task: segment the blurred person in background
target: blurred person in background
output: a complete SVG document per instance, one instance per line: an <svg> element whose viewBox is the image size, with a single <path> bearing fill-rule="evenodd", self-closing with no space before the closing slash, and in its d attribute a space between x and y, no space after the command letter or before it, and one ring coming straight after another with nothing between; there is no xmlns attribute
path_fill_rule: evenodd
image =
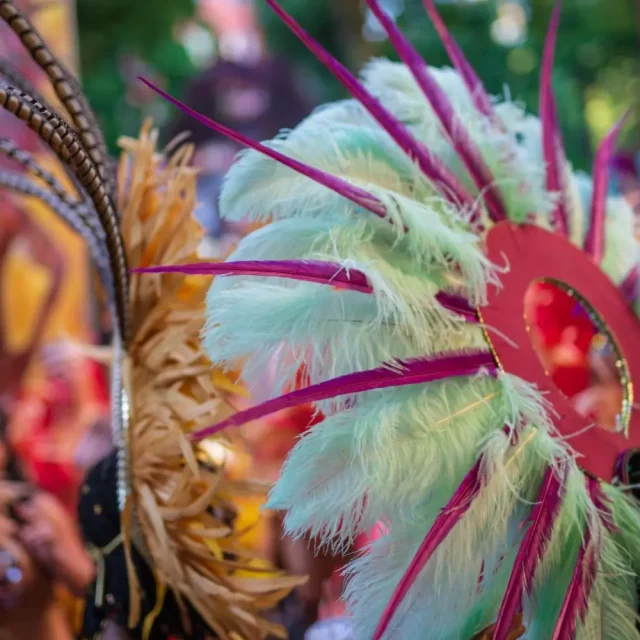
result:
<svg viewBox="0 0 640 640"><path fill-rule="evenodd" d="M0 632L11 638L60 639L71 638L64 612L59 608L58 591L63 586L78 594L82 593L93 575L93 563L84 550L80 536L69 514L56 498L38 489L29 479L31 469L19 459L11 440L18 438L30 427L20 423L18 409L26 396L23 387L27 373L40 349L44 328L49 320L59 293L65 266L64 259L48 236L19 205L7 197L3 203L0 231L0 367ZM9 280L6 269L12 260L18 260L20 281ZM47 480L55 479L50 473Z"/></svg>
<svg viewBox="0 0 640 640"><path fill-rule="evenodd" d="M35 485L57 496L70 513L74 513L81 476L73 459L73 453L87 425L104 416L108 408L107 382L91 361L74 359L65 342L43 345L43 336L54 311L61 289L66 265L64 256L55 243L24 209L11 199L6 199L3 204L0 232L0 395L0 405L10 421L10 438L27 476ZM36 375L27 374L37 360ZM80 384L83 389L83 398L79 396ZM91 399L91 382L95 399Z"/></svg>
<svg viewBox="0 0 640 640"><path fill-rule="evenodd" d="M44 347L40 352L43 375L25 390L24 397L17 405L12 417L14 446L27 471L28 477L40 488L56 496L65 506L71 514L75 514L78 493L84 469L77 466L76 451L80 443L100 435L91 427L107 418L108 406L105 399L101 406L96 391L89 388L100 383L93 375L94 363L75 354L71 345L65 342L58 342ZM98 441L92 444L102 452L107 453ZM79 391L82 384L84 388L82 398ZM94 460L96 453L89 460Z"/></svg>
<svg viewBox="0 0 640 640"><path fill-rule="evenodd" d="M48 640L71 640L72 636L65 613L60 605L59 590L63 588L80 597L91 582L95 572L92 559L85 550L80 534L72 519L55 497L36 489L24 480L19 464L8 442L6 414L0 413L0 636L13 639Z"/></svg>
<svg viewBox="0 0 640 640"><path fill-rule="evenodd" d="M219 57L213 65L195 76L186 88L184 100L194 108L253 139L262 140L275 136L281 129L295 125L310 112L313 104L301 87L293 66L287 60L270 57L264 49L263 39L252 3L238 0L202 0L200 4L200 17L211 26L218 40ZM198 206L196 215L207 231L208 236L202 250L210 257L222 257L247 231L244 225L234 224L220 220L217 203L223 178L241 147L184 114L179 114L168 130L168 140L188 130L196 147L195 166L201 169L198 186Z"/></svg>

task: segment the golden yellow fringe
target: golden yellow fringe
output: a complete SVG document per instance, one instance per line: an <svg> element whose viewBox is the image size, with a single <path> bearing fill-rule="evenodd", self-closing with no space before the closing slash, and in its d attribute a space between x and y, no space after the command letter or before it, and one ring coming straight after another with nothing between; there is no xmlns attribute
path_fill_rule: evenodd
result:
<svg viewBox="0 0 640 640"><path fill-rule="evenodd" d="M204 453L192 445L185 436L189 431L217 421L232 411L228 397L239 389L232 380L213 369L201 350L199 335L204 317L204 301L208 280L173 274L133 275L131 283L131 310L133 333L127 369L132 392L132 412L130 430L132 496L143 539L159 580L173 590L179 602L189 601L222 640L286 637L285 629L261 619L261 614L276 605L300 580L257 566L250 553L244 553L238 542L239 533L218 515L233 508L234 496L255 492L258 486L227 481L221 463L199 464ZM195 262L202 231L192 215L196 202L196 173L188 164L194 151L191 145L176 145L169 159L157 152L157 134L146 121L138 139L123 138L119 143L123 150L118 175L123 233L131 266Z"/></svg>

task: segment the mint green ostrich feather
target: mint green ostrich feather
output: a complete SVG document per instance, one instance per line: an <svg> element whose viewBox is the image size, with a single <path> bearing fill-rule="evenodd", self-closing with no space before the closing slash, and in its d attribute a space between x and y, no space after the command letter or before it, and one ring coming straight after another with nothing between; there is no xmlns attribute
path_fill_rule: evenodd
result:
<svg viewBox="0 0 640 640"><path fill-rule="evenodd" d="M534 501L546 470L551 466L563 479L562 500L547 544L521 601L527 640L552 639L584 540L595 568L572 633L579 639L640 640L636 625L636 576L640 568L640 514L621 487L603 486L608 505L596 504L569 440L555 432L553 411L537 388L513 375L480 371L474 375L397 388L372 390L318 403L326 418L303 436L290 453L267 506L286 511L286 531L295 537L311 534L332 551L348 551L357 536L382 521L389 531L348 567L347 600L358 640L375 637L378 620L423 540L476 461L481 459L481 488L467 511L430 557L397 610L384 638L467 640L496 620ZM472 207L455 206L437 183L428 178L357 100L346 100L317 110L293 130L268 143L271 148L365 190L385 208L386 219L375 216L337 193L253 150L241 154L226 178L220 202L222 214L230 220L271 221L241 241L231 261L299 260L331 262L365 274L373 295L300 281L259 277L216 278L207 299L206 349L215 363L232 368L242 361L244 379L251 389L263 388L266 367L275 368L275 382L268 395L280 395L304 363L314 384L393 361L488 348L482 328L439 304L438 292L462 295L474 306L486 303L488 285L498 285L509 264L492 264L485 255L484 234L493 224L473 180L409 70L402 64L376 59L364 69L363 84L409 132L444 164L480 207L480 220ZM458 71L430 69L492 176L509 220L553 229L552 214L562 194L547 192L541 121L513 102L493 100L501 128L480 113ZM607 199L603 269L614 283L621 283L640 257L631 210L621 198ZM558 169L564 181L569 240L582 248L589 226L592 182L565 163Z"/></svg>

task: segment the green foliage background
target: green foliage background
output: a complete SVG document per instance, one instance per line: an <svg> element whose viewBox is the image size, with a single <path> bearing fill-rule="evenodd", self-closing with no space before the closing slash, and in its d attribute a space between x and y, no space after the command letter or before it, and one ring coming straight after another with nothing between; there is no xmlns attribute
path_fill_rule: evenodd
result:
<svg viewBox="0 0 640 640"><path fill-rule="evenodd" d="M564 0L560 35L557 48L554 81L560 120L569 157L578 168L589 169L595 144L622 113L640 100L640 18L636 0ZM532 0L526 41L517 47L507 48L494 42L489 32L496 15L497 5L495 0L439 4L439 10L449 28L491 93L502 94L507 85L513 99L522 101L530 111L537 112L539 63L553 1L548 0ZM305 27L341 60L360 64L373 54L398 58L387 43L360 46L360 55L353 55L353 43L359 41L361 23L355 21L350 36L336 39L338 8L351 0L285 0L284 5ZM408 0L399 24L431 66L442 66L450 64L436 33L426 16L421 0ZM294 55L296 60L305 60L310 72L321 78L327 99L342 96L339 85L318 65L310 61L310 55L268 11L263 11L270 49ZM635 144L635 132L640 122L637 113L633 113L622 143Z"/></svg>
<svg viewBox="0 0 640 640"><path fill-rule="evenodd" d="M560 118L569 157L577 167L588 169L595 144L627 107L637 102L640 95L640 20L636 0L564 0L554 79ZM142 115L125 101L125 84L120 76L119 61L124 54L136 53L165 78L170 89L179 94L189 76L195 72L184 49L172 39L173 23L194 14L193 0L154 0L153 4L132 0L77 0L83 80L87 93L104 124L109 143L113 146L119 133L135 133ZM500 46L491 39L490 28L496 17L496 0L440 4L440 10L450 29L490 91L500 95L507 84L513 99L521 100L533 112L537 112L539 62L552 4L551 0L531 0L526 42L514 48ZM372 55L396 56L386 43L366 43L361 36L363 3L359 0L281 0L283 5L329 50L356 71ZM270 50L288 57L300 67L314 95L324 101L344 97L340 86L272 14L260 0L256 0ZM441 66L449 62L419 0L406 0L406 9L399 22L430 65ZM634 145L638 118L635 113L624 141Z"/></svg>
<svg viewBox="0 0 640 640"><path fill-rule="evenodd" d="M80 54L81 77L84 89L103 127L107 142L112 152L116 152L118 136L136 134L144 116L140 109L133 106L126 99L127 86L121 72L121 65L124 58L135 54L157 73L164 77L167 87L172 93L180 94L186 81L194 74L195 70L185 50L173 37L174 24L193 15L195 10L194 0L76 0Z"/></svg>

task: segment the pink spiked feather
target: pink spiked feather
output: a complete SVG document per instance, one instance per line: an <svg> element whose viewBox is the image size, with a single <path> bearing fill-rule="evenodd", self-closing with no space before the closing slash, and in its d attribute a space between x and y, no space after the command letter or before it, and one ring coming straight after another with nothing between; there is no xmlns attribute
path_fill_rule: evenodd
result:
<svg viewBox="0 0 640 640"><path fill-rule="evenodd" d="M562 497L562 485L553 469L548 466L542 481L535 505L530 516L531 523L520 546L498 615L493 636L494 640L507 640L511 631L513 619L522 609L522 599L524 590L531 592L534 576L551 536L556 519L560 509Z"/></svg>
<svg viewBox="0 0 640 640"><path fill-rule="evenodd" d="M213 435L229 427L241 425L277 412L281 410L337 397L379 389L419 384L451 377L475 375L484 369L494 376L497 370L492 355L486 352L425 358L387 363L375 369L357 372L338 377L285 394L235 414L219 423L191 433L191 440L200 440Z"/></svg>
<svg viewBox="0 0 640 640"><path fill-rule="evenodd" d="M465 477L447 504L437 518L418 549L405 573L401 579L384 611L373 636L373 640L381 640L392 621L394 615L421 572L440 545L466 513L479 493L482 487L481 471L483 458L480 458Z"/></svg>
<svg viewBox="0 0 640 640"><path fill-rule="evenodd" d="M566 189L564 182L565 153L561 133L558 125L555 100L551 84L556 42L560 19L561 5L561 0L557 0L553 10L544 46L540 85L540 105L539 109L542 128L543 153L546 164L546 187L548 191L558 194L559 200L552 216L560 232L567 236L569 231L568 224Z"/></svg>
<svg viewBox="0 0 640 640"><path fill-rule="evenodd" d="M462 78L476 107L480 113L489 118L502 129L504 128L499 121L491 100L482 83L453 37L448 30L437 9L433 0L423 0L424 7L435 27L452 63Z"/></svg>
<svg viewBox="0 0 640 640"><path fill-rule="evenodd" d="M464 204L474 211L478 205L456 177L443 163L422 144L414 138L405 126L383 107L381 103L337 60L316 41L274 0L264 0L267 4L299 39L329 70L343 85L369 112L380 125L393 139L408 156L415 160L422 171L431 181L443 183L445 196L456 205Z"/></svg>
<svg viewBox="0 0 640 640"><path fill-rule="evenodd" d="M563 602L562 608L555 626L552 640L572 640L575 636L578 620L584 620L588 607L588 602L597 571L599 550L592 540L591 528L587 522L582 545L579 550L573 575ZM599 492L599 485L597 480L587 477L586 480L588 492L591 500L597 503Z"/></svg>
<svg viewBox="0 0 640 640"><path fill-rule="evenodd" d="M156 266L134 269L133 272L142 273L181 273L189 275L212 275L223 276L236 275L274 277L298 280L330 285L336 287L371 294L373 289L364 273L356 269L346 269L340 264L318 261L283 260L281 261L243 261L210 263L206 262L193 264Z"/></svg>
<svg viewBox="0 0 640 640"><path fill-rule="evenodd" d="M362 271L355 269L346 269L341 264L319 261L282 260L272 261L202 262L201 263L178 265L161 265L132 269L132 273L178 273L188 275L277 277L317 283L369 294L373 294L373 288ZM446 309L464 317L468 322L478 322L476 311L465 298L460 296L439 291L435 298Z"/></svg>
<svg viewBox="0 0 640 640"><path fill-rule="evenodd" d="M446 309L464 317L466 321L476 323L478 322L478 316L476 311L465 298L460 296L443 292L439 292L436 296L437 301Z"/></svg>
<svg viewBox="0 0 640 640"><path fill-rule="evenodd" d="M612 510L612 501L610 497L606 495L599 483L595 483L591 488L590 494L592 500L598 511L599 517L602 523L609 532L615 534L619 534L620 530L615 520Z"/></svg>
<svg viewBox="0 0 640 640"><path fill-rule="evenodd" d="M640 275L640 269L637 264L626 276L620 286L620 289L622 293L629 302L633 304L637 301Z"/></svg>
<svg viewBox="0 0 640 640"><path fill-rule="evenodd" d="M494 180L477 147L473 142L460 119L456 117L452 105L444 92L435 80L425 62L420 55L381 6L377 0L367 0L368 5L389 36L390 41L403 61L411 72L434 111L452 143L456 152L460 157L479 190L483 195L490 216L494 222L505 220L507 216L502 200L493 184Z"/></svg>
<svg viewBox="0 0 640 640"><path fill-rule="evenodd" d="M362 189L334 176L289 157L261 143L254 141L239 133L197 112L143 78L139 78L143 83L171 103L206 126L239 143L263 154L328 188L349 200L382 218L386 218L386 211L384 206L376 197Z"/></svg>
<svg viewBox="0 0 640 640"><path fill-rule="evenodd" d="M584 248L592 257L595 263L600 264L604 256L605 244L605 233L606 205L608 193L608 174L610 161L618 135L624 123L630 112L627 111L600 143L595 157L593 169L593 190L590 219L590 224L585 241Z"/></svg>

